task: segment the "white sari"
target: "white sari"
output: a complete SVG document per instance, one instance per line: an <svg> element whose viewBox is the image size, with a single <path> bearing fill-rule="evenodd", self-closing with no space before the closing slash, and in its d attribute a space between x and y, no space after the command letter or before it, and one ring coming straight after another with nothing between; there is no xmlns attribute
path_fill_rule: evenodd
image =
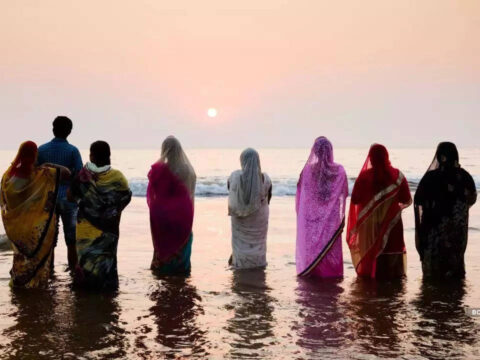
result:
<svg viewBox="0 0 480 360"><path fill-rule="evenodd" d="M271 181L268 175L261 172L258 154L254 149L247 149L241 155L242 170L238 170L232 173L229 179L229 215L231 216L232 236L232 252L231 265L233 268L242 269L264 267L267 265L266 256L266 241L268 228L269 210L268 198L270 189L272 185Z"/></svg>

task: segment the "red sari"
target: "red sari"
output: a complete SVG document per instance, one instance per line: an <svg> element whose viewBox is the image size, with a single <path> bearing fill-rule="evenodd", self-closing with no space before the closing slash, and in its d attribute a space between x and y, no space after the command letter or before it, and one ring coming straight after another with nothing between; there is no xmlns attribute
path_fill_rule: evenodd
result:
<svg viewBox="0 0 480 360"><path fill-rule="evenodd" d="M401 211L411 204L412 200L407 180L399 170L391 166L387 150L383 145L375 144L370 148L369 154L353 188L348 221L347 236L347 241L356 271L359 276L390 278L400 277L405 274L406 260L406 250L403 235L403 225L401 217Z"/></svg>

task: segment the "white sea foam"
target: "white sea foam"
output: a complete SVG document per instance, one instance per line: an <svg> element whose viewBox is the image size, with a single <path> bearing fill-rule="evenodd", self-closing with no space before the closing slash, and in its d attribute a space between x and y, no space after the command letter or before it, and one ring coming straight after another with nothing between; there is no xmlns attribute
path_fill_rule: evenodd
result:
<svg viewBox="0 0 480 360"><path fill-rule="evenodd" d="M188 149L188 155L197 175L196 197L224 197L228 195L227 180L230 173L238 168L241 149ZM311 149L260 149L262 170L268 173L273 182L273 195L277 197L290 197L295 196L298 178ZM153 161L158 158L158 150L117 150L112 160L115 168L120 169L129 180L134 196L145 197L148 182L147 175ZM431 162L435 149L390 149L392 164L403 172L408 179L411 191L415 191L420 180ZM347 174L350 192L364 161L368 149L348 149L336 148L335 153L335 161L343 165ZM478 188L480 189L480 149L461 149L461 164L474 178ZM0 152L0 165L8 166L14 154ZM88 153L83 153L84 157L88 157Z"/></svg>
<svg viewBox="0 0 480 360"><path fill-rule="evenodd" d="M228 195L227 184L227 178L221 177L206 177L197 179L196 192L196 197L224 197ZM273 186L273 196L295 196L297 183L298 179L292 178L272 178ZM134 178L129 180L129 184L134 196L138 197L142 197L146 196L146 192L148 181L146 178ZM419 176L407 177L411 192L416 190L421 177ZM352 191L355 178L348 178L349 188L349 194ZM474 175L474 178L477 188L480 189L480 177Z"/></svg>

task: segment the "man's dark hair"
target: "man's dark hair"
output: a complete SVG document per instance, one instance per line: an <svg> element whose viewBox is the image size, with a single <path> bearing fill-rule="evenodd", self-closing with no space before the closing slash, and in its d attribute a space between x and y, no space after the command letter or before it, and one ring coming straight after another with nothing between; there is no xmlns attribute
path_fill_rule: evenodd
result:
<svg viewBox="0 0 480 360"><path fill-rule="evenodd" d="M90 153L93 157L95 165L99 166L100 167L111 164L110 159L111 154L110 147L108 143L104 141L97 141L93 143L92 143L90 147Z"/></svg>
<svg viewBox="0 0 480 360"><path fill-rule="evenodd" d="M54 119L53 124L53 133L55 137L57 137L65 139L70 135L73 125L72 121L67 117L65 116L58 116Z"/></svg>

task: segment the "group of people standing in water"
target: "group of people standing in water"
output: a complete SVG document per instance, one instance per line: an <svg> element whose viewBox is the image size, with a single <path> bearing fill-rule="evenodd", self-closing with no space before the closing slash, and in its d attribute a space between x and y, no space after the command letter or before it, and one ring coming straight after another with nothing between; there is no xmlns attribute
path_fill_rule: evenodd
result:
<svg viewBox="0 0 480 360"><path fill-rule="evenodd" d="M93 289L112 289L118 286L117 263L116 259L121 213L129 203L132 195L127 181L121 172L111 167L109 144L103 141L95 141L90 148L90 161L84 165L77 148L68 143L67 139L72 129L71 119L60 115L53 122L54 140L39 147L31 141L23 142L12 164L2 177L0 201L3 223L14 252L11 274L11 286L30 287L46 287L53 271L54 250L58 235L58 222L61 217L68 251L68 261L75 286ZM359 276L381 279L399 278L405 275L406 255L401 212L413 202L406 177L391 165L387 149L383 145L373 144L353 188L347 222L345 216L348 184L344 167L334 162L332 145L326 137L318 137L298 181L296 197L297 227L296 259L297 275L303 277L343 277L342 232L347 223L346 239L355 269ZM460 278L465 275L464 254L467 246L469 209L476 201L477 193L473 179L460 165L458 153L454 143L439 143L433 162L418 185L414 198L416 233L416 244L425 277ZM188 274L191 269L190 257L192 250L196 173L176 137L169 136L163 141L160 159L152 165L148 177L147 199L154 252L150 268L161 274ZM270 200L272 196L272 180L262 171L258 152L248 147L240 156L241 169L232 173L228 180L228 213L231 218L232 239L232 254L228 262L233 269L265 268Z"/></svg>
<svg viewBox="0 0 480 360"><path fill-rule="evenodd" d="M387 149L383 145L373 144L370 149L366 160L355 182L351 196L347 225L346 240L350 250L353 264L358 275L378 279L392 279L404 276L406 272L406 249L403 235L402 210L411 205L412 199L408 183L402 172L391 165ZM476 201L477 193L474 182L469 173L460 167L458 151L453 143L445 142L439 144L434 159L418 186L414 198L416 248L420 256L424 276L432 278L461 278L465 275L464 254L467 246L469 209ZM332 145L324 136L316 140L298 183L296 198L297 222L297 241L296 262L298 276L315 275L321 277L343 276L341 234L345 224L346 200L348 193L347 179L344 168L333 161Z"/></svg>

